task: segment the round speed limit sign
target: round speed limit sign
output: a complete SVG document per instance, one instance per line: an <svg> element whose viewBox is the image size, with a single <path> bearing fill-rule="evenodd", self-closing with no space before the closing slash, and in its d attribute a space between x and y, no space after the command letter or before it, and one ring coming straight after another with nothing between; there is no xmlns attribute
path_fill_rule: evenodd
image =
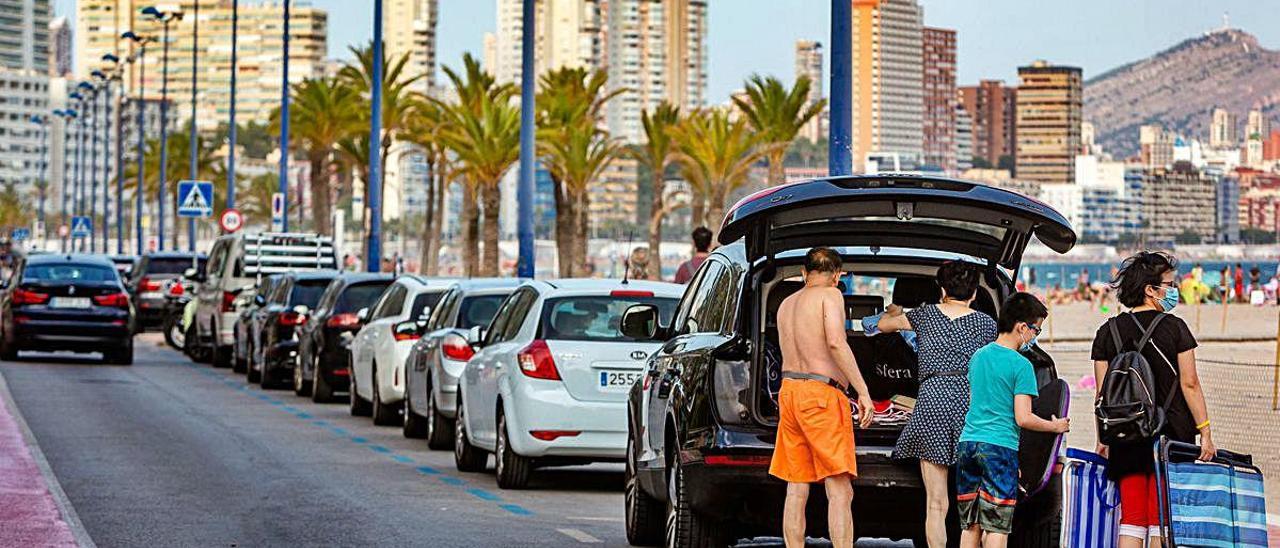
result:
<svg viewBox="0 0 1280 548"><path fill-rule="evenodd" d="M243 215L236 209L227 209L222 212L219 221L220 226L225 233L232 233L238 231L243 225Z"/></svg>

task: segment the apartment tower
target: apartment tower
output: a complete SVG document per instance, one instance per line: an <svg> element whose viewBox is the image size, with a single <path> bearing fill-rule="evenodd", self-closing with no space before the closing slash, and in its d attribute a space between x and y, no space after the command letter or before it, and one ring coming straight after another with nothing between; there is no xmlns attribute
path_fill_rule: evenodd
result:
<svg viewBox="0 0 1280 548"><path fill-rule="evenodd" d="M70 75L72 70L72 41L71 30L68 20L64 17L57 17L48 24L49 38L48 73L50 77L66 77Z"/></svg>
<svg viewBox="0 0 1280 548"><path fill-rule="evenodd" d="M924 111L922 10L916 0L853 0L852 105L852 146L854 163L865 171L871 167L866 160L869 155L898 157L908 163L919 163L923 152Z"/></svg>
<svg viewBox="0 0 1280 548"><path fill-rule="evenodd" d="M535 6L537 22L535 29L535 74L540 75L552 69L569 67L593 70L603 68L602 0L537 0ZM494 42L493 67L489 69L500 82L520 83L522 55L522 0L497 0L497 31Z"/></svg>
<svg viewBox="0 0 1280 548"><path fill-rule="evenodd" d="M1082 98L1082 72L1080 68L1052 65L1045 61L1037 61L1029 65L1018 68L1020 83L1016 99L1016 176L1021 179L1045 183L1069 183L1074 181L1074 161L1081 144Z"/></svg>
<svg viewBox="0 0 1280 548"><path fill-rule="evenodd" d="M427 93L435 87L436 65L436 27L438 20L438 0L388 0L384 7L383 17L384 37L384 49L389 59L396 59L405 54L409 55L405 70L406 75L422 77L413 84L417 91Z"/></svg>
<svg viewBox="0 0 1280 548"><path fill-rule="evenodd" d="M5 89L0 101L0 135L4 136L0 144L0 187L15 185L24 193L39 179L44 135L39 125L31 121L32 116L49 117L49 25L51 13L50 0L0 0L0 89Z"/></svg>
<svg viewBox="0 0 1280 548"><path fill-rule="evenodd" d="M956 108L957 98L956 75L956 30L923 27L923 71L924 101L923 136L924 164L953 174L957 169L955 136L956 132Z"/></svg>
<svg viewBox="0 0 1280 548"><path fill-rule="evenodd" d="M1237 116L1224 108L1216 107L1212 110L1209 140L1209 147L1216 149L1225 149L1234 148L1239 141Z"/></svg>
<svg viewBox="0 0 1280 548"><path fill-rule="evenodd" d="M612 100L606 108L607 125L612 134L631 143L641 142L644 138L639 116L644 109L652 109L664 100L687 111L706 105L707 71L707 0L608 0L606 15L606 60L610 89L625 89L624 93Z"/></svg>
<svg viewBox="0 0 1280 548"><path fill-rule="evenodd" d="M959 87L959 94L962 107L972 118L973 157L984 159L991 167L999 166L1002 157L1008 157L1011 162L1015 155L1016 126L1015 125L1017 88L1004 86L1002 81L994 80L981 80L978 85Z"/></svg>
<svg viewBox="0 0 1280 548"><path fill-rule="evenodd" d="M797 40L795 46L795 76L798 81L802 77L808 77L812 83L808 97L808 105L812 105L824 98L823 57L823 47L820 42L805 40ZM811 120L801 129L799 136L815 143L826 136L825 121L827 117L826 109Z"/></svg>

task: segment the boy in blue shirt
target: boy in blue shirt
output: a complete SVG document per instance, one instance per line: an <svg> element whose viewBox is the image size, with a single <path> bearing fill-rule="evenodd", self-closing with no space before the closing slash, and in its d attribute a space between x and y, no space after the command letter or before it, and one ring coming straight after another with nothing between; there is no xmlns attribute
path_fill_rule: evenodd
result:
<svg viewBox="0 0 1280 548"><path fill-rule="evenodd" d="M1048 313L1046 307L1033 295L1021 292L1009 297L1000 311L997 340L973 353L969 366L971 401L957 449L957 499L962 529L961 546L965 548L1001 548L1006 547L1016 505L1019 468L1018 455L1020 428L1044 432L1063 433L1069 430L1069 418L1042 419L1032 413L1032 400L1038 393L1033 366L1020 352L1032 346Z"/></svg>

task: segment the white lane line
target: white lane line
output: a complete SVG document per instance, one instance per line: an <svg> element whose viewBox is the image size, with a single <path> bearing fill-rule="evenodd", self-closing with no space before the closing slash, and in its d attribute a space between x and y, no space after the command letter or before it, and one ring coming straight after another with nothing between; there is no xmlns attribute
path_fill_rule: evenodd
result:
<svg viewBox="0 0 1280 548"><path fill-rule="evenodd" d="M625 519L618 517L606 517L584 516L570 516L566 518L570 520L586 521L609 522L623 522Z"/></svg>
<svg viewBox="0 0 1280 548"><path fill-rule="evenodd" d="M601 540L582 531L577 529L561 528L556 530L557 531L581 543L601 543Z"/></svg>

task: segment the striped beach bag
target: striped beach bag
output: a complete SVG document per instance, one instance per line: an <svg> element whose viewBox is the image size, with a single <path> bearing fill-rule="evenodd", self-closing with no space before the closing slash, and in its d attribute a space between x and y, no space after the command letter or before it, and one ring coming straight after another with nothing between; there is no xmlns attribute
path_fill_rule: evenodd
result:
<svg viewBox="0 0 1280 548"><path fill-rule="evenodd" d="M1093 452L1068 447L1061 477L1063 482L1063 521L1061 545L1067 548L1115 548L1117 544L1119 521L1119 492L1116 483L1107 477L1107 460Z"/></svg>
<svg viewBox="0 0 1280 548"><path fill-rule="evenodd" d="M1223 547L1266 548L1268 544L1263 475L1249 456L1220 450L1212 462L1195 461L1200 452L1197 446L1172 441L1162 437L1156 444L1158 494L1161 501L1161 527L1167 546L1184 547Z"/></svg>

